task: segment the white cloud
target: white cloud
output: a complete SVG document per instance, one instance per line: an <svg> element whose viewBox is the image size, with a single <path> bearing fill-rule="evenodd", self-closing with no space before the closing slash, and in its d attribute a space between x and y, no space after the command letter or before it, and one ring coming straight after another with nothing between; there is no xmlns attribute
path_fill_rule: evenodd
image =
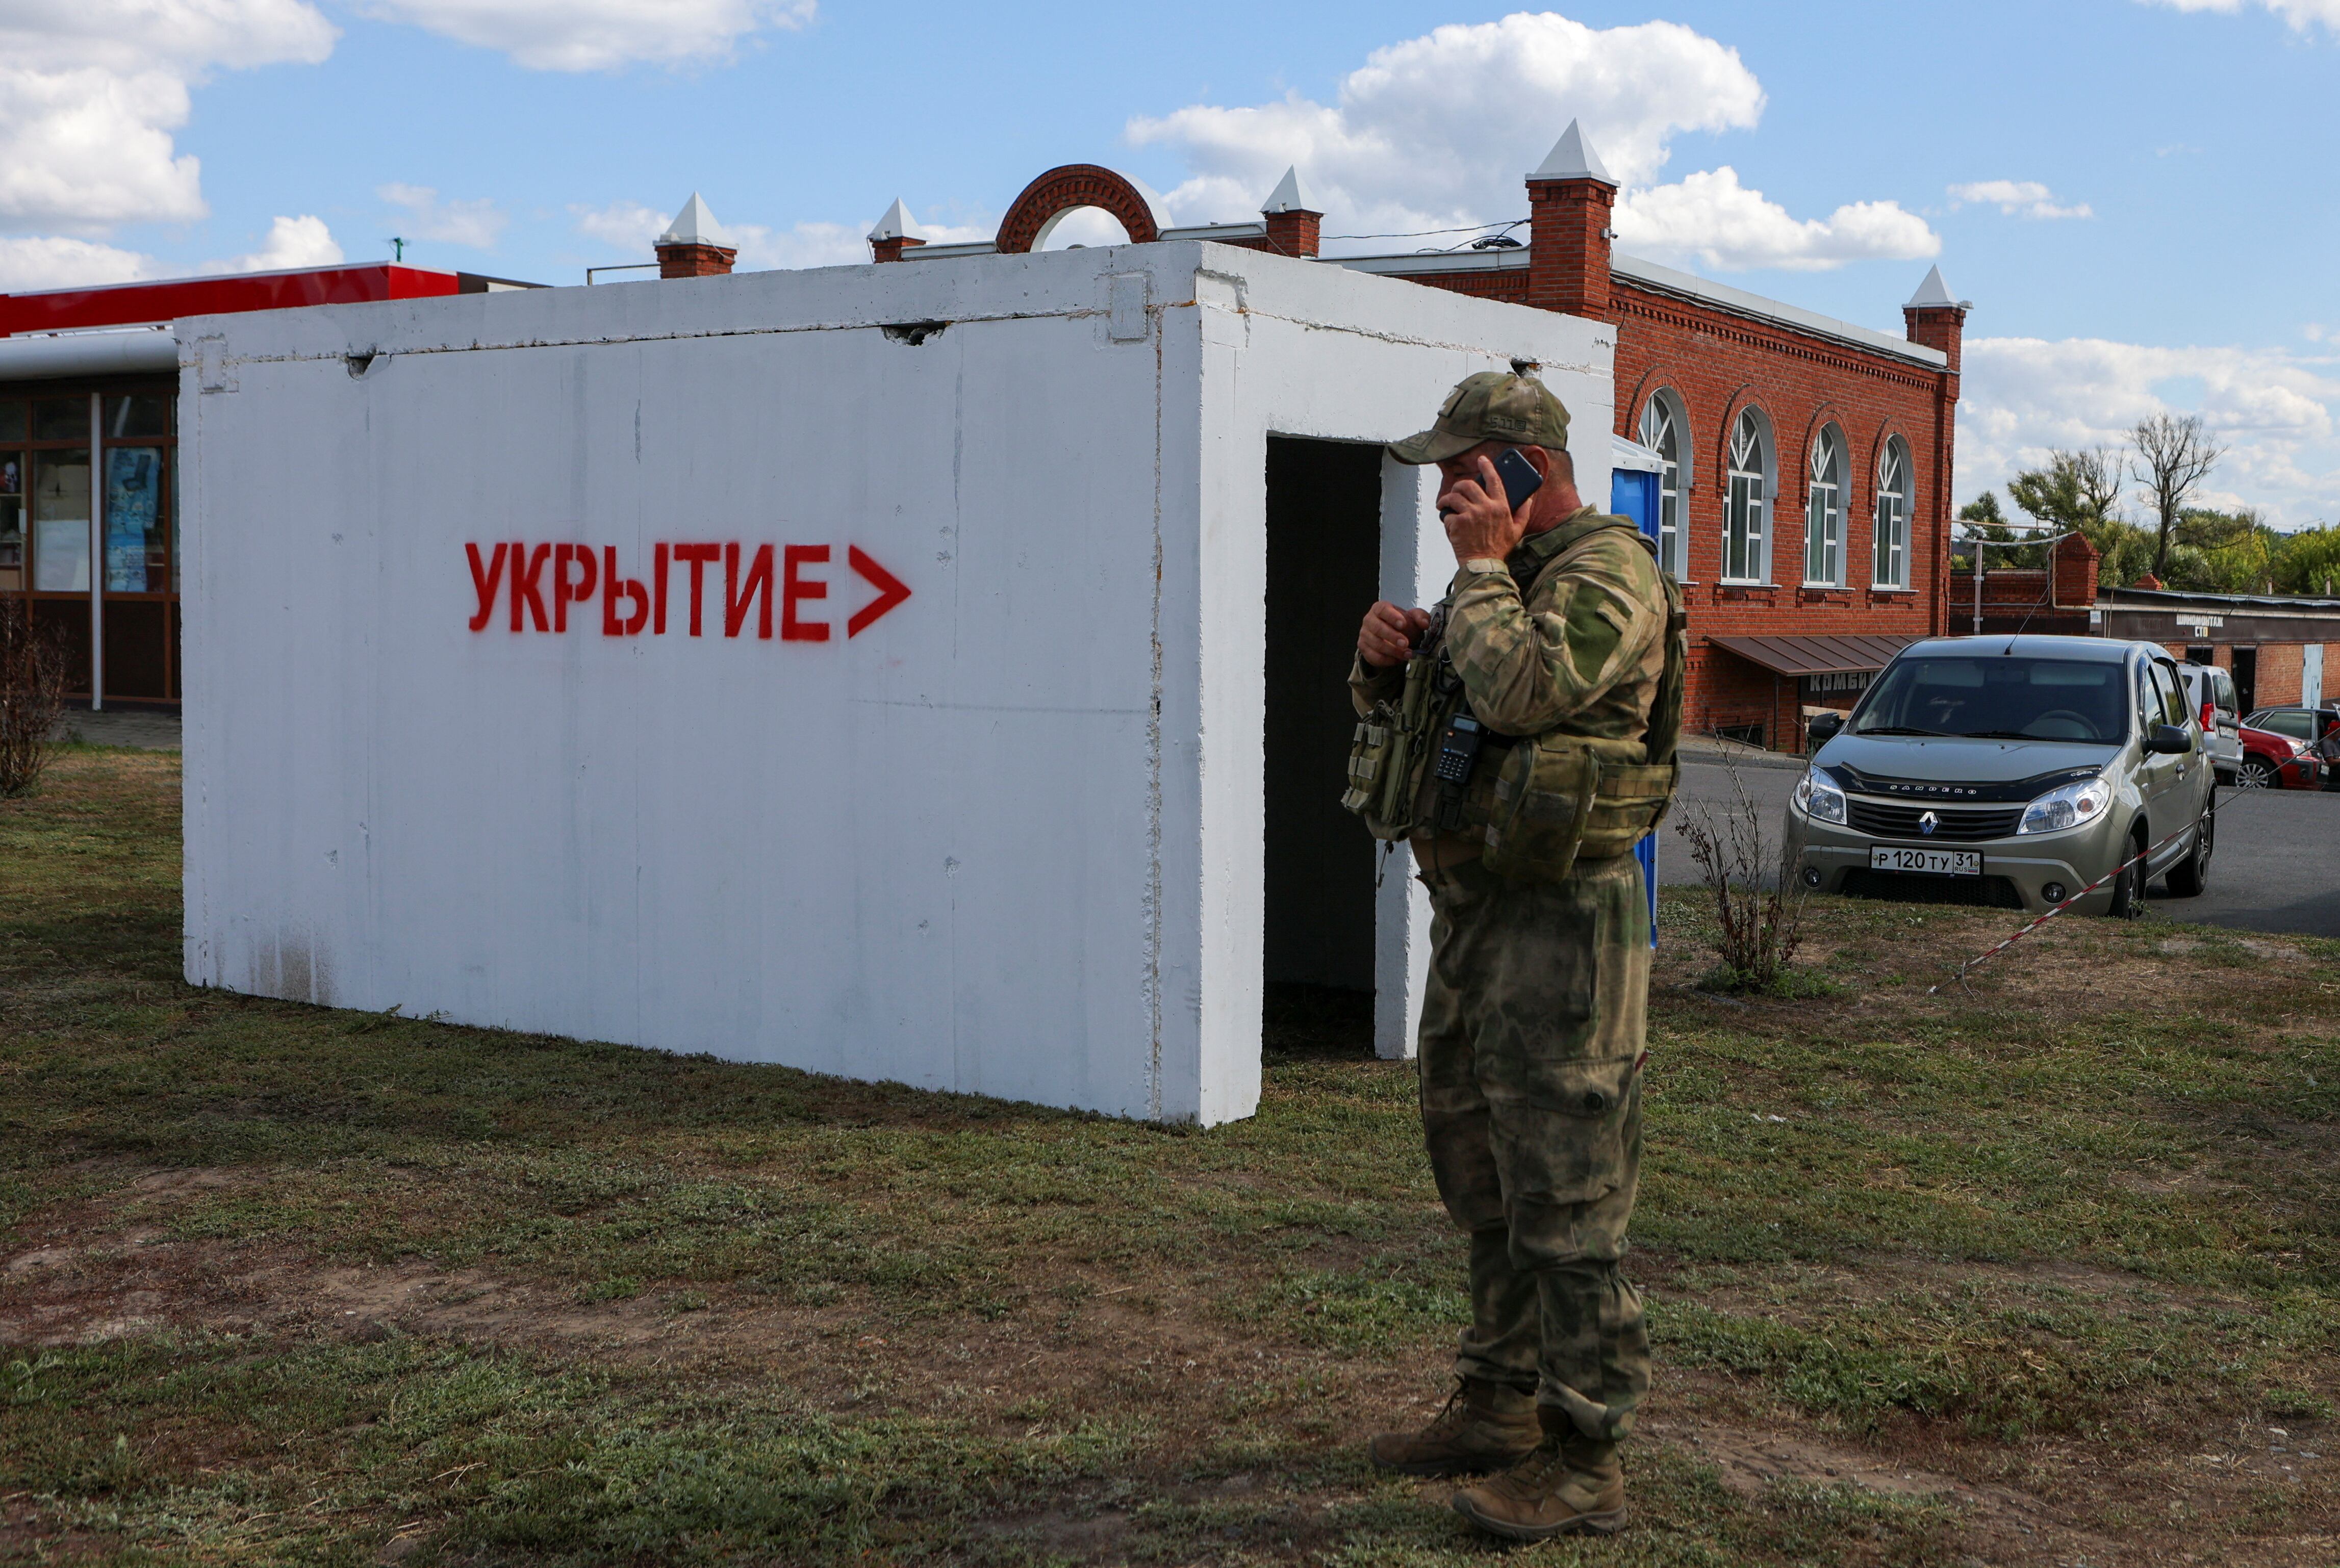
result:
<svg viewBox="0 0 2340 1568"><path fill-rule="evenodd" d="M274 218L268 234L258 250L243 256L205 264L205 271L258 271L337 265L346 258L323 221L314 215L278 216Z"/></svg>
<svg viewBox="0 0 2340 1568"><path fill-rule="evenodd" d="M192 90L215 71L326 60L340 32L312 0L0 0L0 236L19 235L0 247L0 277L70 283L152 275L152 260L102 242L116 226L135 222L198 221L207 215L198 159L177 151L174 135L189 119ZM720 59L759 29L805 27L816 15L813 0L352 0L351 8L506 53L524 67L572 71ZM483 248L493 245L507 219L490 201L441 202L426 187L385 187L384 198L409 209L418 237ZM310 257L338 250L320 222L311 233L302 219L283 219L256 256Z"/></svg>
<svg viewBox="0 0 2340 1568"><path fill-rule="evenodd" d="M98 242L66 237L0 237L0 290L34 290L128 282L156 276L153 258Z"/></svg>
<svg viewBox="0 0 2340 1568"><path fill-rule="evenodd" d="M1962 204L1997 205L2003 214L2046 220L2093 218L2092 209L2086 203L2061 206L2055 202L2051 189L2042 182L1997 180L1951 185L1947 189L1954 208Z"/></svg>
<svg viewBox="0 0 2340 1568"><path fill-rule="evenodd" d="M2101 340L1970 339L1964 344L1957 495L1961 500L2047 459L2048 449L2118 443L2137 419L2160 410L2200 413L2216 439L2230 449L2205 491L2209 505L2256 505L2285 527L2335 518L2335 496L2340 494L2340 357L2232 347L2157 347Z"/></svg>
<svg viewBox="0 0 2340 1568"><path fill-rule="evenodd" d="M615 250L647 255L656 236L665 230L670 216L638 202L620 201L597 209L573 204L570 207L578 232Z"/></svg>
<svg viewBox="0 0 2340 1568"><path fill-rule="evenodd" d="M1764 267L1810 271L1830 269L1856 260L1929 258L1940 253L1940 242L1922 219L1890 202L1853 203L1839 207L1828 219L1795 220L1783 207L1740 185L1734 169L1727 165L1676 182L1622 194L1614 221L1621 244L1639 253L1693 259L1710 269L1730 271Z"/></svg>
<svg viewBox="0 0 2340 1568"><path fill-rule="evenodd" d="M176 153L172 134L189 116L189 87L214 68L322 59L331 52L335 30L314 7L297 0L12 0L0 17L0 229L55 228L96 237L116 223L145 220L188 221L204 216L197 159Z"/></svg>
<svg viewBox="0 0 2340 1568"><path fill-rule="evenodd" d="M640 63L674 64L727 58L743 37L767 27L797 30L812 23L818 0L359 0L357 9L374 17L410 24L468 44L503 52L524 68L570 72L612 70Z"/></svg>
<svg viewBox="0 0 2340 1568"><path fill-rule="evenodd" d="M2259 6L2283 18L2294 31L2304 32L2315 24L2340 33L2340 0L2254 0ZM2183 12L2212 12L2233 14L2245 8L2245 0L2144 0L2144 3L2163 5Z"/></svg>
<svg viewBox="0 0 2340 1568"><path fill-rule="evenodd" d="M1557 15L1522 13L1488 24L1450 25L1377 51L1341 82L1334 106L1292 94L1280 102L1248 107L1193 105L1159 118L1136 117L1126 129L1133 143L1177 145L1195 173L1164 199L1187 221L1248 220L1286 165L1296 163L1342 224L1385 231L1516 217L1526 212L1522 180L1572 117L1581 118L1612 172L1630 184L1648 180L1666 160L1670 139L1683 130L1717 131L1754 126L1765 102L1760 85L1734 51L1681 25L1660 22L1599 31Z"/></svg>
<svg viewBox="0 0 2340 1568"><path fill-rule="evenodd" d="M404 237L491 250L509 220L491 199L442 202L434 188L393 182L377 187L377 198L407 211L408 216L399 222L413 232Z"/></svg>
<svg viewBox="0 0 2340 1568"><path fill-rule="evenodd" d="M1521 218L1527 212L1523 179L1571 119L1577 120L1621 185L1619 228L1641 249L1726 269L1758 266L1833 267L1855 259L1930 257L1939 247L1924 221L1891 202L1854 202L1822 220L1795 220L1724 167L1669 186L1652 184L1679 133L1752 129L1766 105L1762 88L1735 50L1679 24L1658 22L1600 30L1551 13L1518 13L1489 24L1448 25L1377 52L1342 82L1332 106L1294 94L1250 108L1193 105L1159 118L1136 117L1126 129L1132 143L1176 146L1195 173L1165 198L1181 222L1247 220L1285 165L1297 163L1327 208L1326 232L1396 233Z"/></svg>

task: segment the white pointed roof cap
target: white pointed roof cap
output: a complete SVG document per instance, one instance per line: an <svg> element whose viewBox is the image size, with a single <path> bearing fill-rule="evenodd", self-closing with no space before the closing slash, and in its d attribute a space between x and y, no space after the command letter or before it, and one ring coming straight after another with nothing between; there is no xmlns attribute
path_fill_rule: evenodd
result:
<svg viewBox="0 0 2340 1568"><path fill-rule="evenodd" d="M897 198L866 237L872 242L897 239L924 240L923 231L917 225L900 199Z"/></svg>
<svg viewBox="0 0 2340 1568"><path fill-rule="evenodd" d="M1573 118L1540 167L1528 176L1529 180L1544 181L1590 178L1614 186L1619 183L1607 169L1581 131L1581 123Z"/></svg>
<svg viewBox="0 0 2340 1568"><path fill-rule="evenodd" d="M1971 302L1958 301L1951 295L1938 264L1931 267L1914 295L1907 302L1907 308L1968 308Z"/></svg>
<svg viewBox="0 0 2340 1568"><path fill-rule="evenodd" d="M1260 210L1264 215L1300 212L1322 213L1323 209L1302 181L1295 166L1289 166Z"/></svg>
<svg viewBox="0 0 2340 1568"><path fill-rule="evenodd" d="M721 232L699 192L694 192L666 231L658 237L656 244L693 243L717 245L721 244Z"/></svg>

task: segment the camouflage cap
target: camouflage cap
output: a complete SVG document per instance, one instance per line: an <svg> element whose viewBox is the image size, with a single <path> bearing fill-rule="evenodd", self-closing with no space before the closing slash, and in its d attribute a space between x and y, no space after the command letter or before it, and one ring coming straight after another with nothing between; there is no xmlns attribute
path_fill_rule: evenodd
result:
<svg viewBox="0 0 2340 1568"><path fill-rule="evenodd" d="M1399 462L1419 465L1441 462L1489 440L1565 449L1570 413L1541 380L1521 373L1485 371L1468 377L1453 390L1431 429L1386 448Z"/></svg>

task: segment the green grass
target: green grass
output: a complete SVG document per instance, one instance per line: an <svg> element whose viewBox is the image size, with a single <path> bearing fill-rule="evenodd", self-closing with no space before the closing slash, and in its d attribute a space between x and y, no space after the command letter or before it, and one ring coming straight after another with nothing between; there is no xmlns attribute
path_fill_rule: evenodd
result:
<svg viewBox="0 0 2340 1568"><path fill-rule="evenodd" d="M1363 1020L1334 997L1279 995L1261 1114L1202 1133L724 1062L197 991L177 981L176 758L75 747L30 800L0 803L0 1554L174 1563L951 1562L1473 1563L1487 1556L1429 1488L1377 1480L1361 1462L1362 1433L1426 1410L1462 1312L1461 1258L1422 1159L1410 1068L1369 1060ZM2246 1428L2324 1443L2340 1392L2340 944L2144 922L2060 922L1940 997L1924 990L2011 925L1991 912L1819 901L1797 999L1705 995L1697 901L1669 894L1652 1016L1647 1151L1635 1256L1661 1359L1650 1439L1631 1453L1639 1525L1615 1542L1535 1549L1536 1563L1954 1564L1993 1528L1978 1496L1924 1503L1811 1478L1731 1489L1681 1432L1754 1432L2051 1496L2070 1527L2148 1552L2173 1520L2162 1472ZM2272 1486L2235 1480L2183 1515L2188 1546L2301 1532L2340 1507L2319 1470ZM2048 1543L1989 1535L1997 1562Z"/></svg>

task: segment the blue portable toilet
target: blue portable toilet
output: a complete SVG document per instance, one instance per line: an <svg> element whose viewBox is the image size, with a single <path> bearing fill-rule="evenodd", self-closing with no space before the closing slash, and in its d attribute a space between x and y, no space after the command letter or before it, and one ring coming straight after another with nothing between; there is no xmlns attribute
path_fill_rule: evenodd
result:
<svg viewBox="0 0 2340 1568"><path fill-rule="evenodd" d="M1661 544L1660 488L1663 461L1656 451L1621 437L1612 436L1611 512L1632 519L1653 543ZM1657 838L1653 833L1637 846L1636 853L1644 872L1649 911L1651 947L1656 945L1657 920L1656 865Z"/></svg>

